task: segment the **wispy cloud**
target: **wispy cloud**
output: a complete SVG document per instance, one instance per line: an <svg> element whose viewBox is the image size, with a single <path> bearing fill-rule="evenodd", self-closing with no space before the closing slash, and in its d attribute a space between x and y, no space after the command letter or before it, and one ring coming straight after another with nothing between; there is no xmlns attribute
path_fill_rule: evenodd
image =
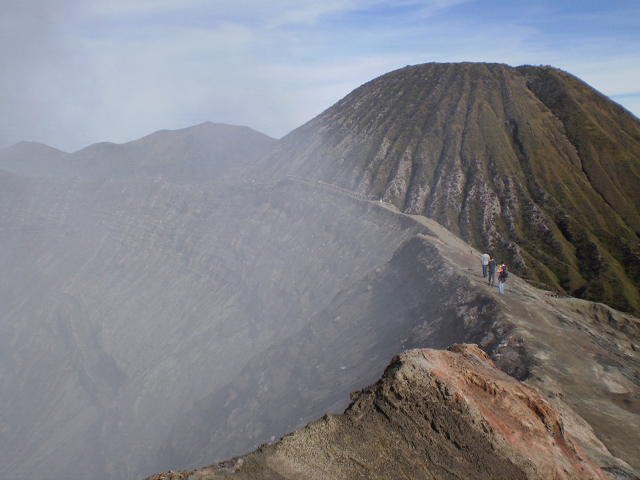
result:
<svg viewBox="0 0 640 480"><path fill-rule="evenodd" d="M478 0L276 0L267 3L255 0L134 0L61 0L54 4L46 0L5 0L6 8L0 19L0 51L5 65L0 74L0 109L11 114L0 118L0 146L22 140L36 140L71 151L97 141L125 142L162 128L179 128L206 120L245 125L277 137L302 124L369 79L405 65L434 61L487 61L511 64L552 64L573 73L638 113L635 95L640 76L639 31L640 7L618 0L605 3L593 0L566 3L548 0L537 2L482 2Z"/></svg>

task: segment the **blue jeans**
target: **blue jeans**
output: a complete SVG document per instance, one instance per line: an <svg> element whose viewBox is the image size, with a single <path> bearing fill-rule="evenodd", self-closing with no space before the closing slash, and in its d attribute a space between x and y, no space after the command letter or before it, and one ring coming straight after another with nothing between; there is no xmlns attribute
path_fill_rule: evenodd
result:
<svg viewBox="0 0 640 480"><path fill-rule="evenodd" d="M498 282L499 293L502 294L504 293L504 282L499 279Z"/></svg>
<svg viewBox="0 0 640 480"><path fill-rule="evenodd" d="M488 265L482 265L483 273L483 277L486 278L488 273Z"/></svg>
<svg viewBox="0 0 640 480"><path fill-rule="evenodd" d="M495 272L488 271L488 281L489 285L493 286L495 283Z"/></svg>

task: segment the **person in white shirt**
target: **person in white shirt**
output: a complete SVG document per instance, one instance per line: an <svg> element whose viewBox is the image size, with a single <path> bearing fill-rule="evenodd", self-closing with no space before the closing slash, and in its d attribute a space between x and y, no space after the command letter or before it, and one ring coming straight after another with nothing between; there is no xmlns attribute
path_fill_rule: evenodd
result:
<svg viewBox="0 0 640 480"><path fill-rule="evenodd" d="M486 278L488 273L487 271L490 258L489 254L485 253L484 252L481 256L482 269L483 273L483 277Z"/></svg>

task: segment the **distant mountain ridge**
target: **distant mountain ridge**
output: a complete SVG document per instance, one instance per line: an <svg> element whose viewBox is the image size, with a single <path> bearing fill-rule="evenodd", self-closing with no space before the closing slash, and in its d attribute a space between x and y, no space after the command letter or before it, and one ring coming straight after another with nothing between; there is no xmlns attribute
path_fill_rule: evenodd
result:
<svg viewBox="0 0 640 480"><path fill-rule="evenodd" d="M427 64L403 68L370 81L303 126L281 139L261 164L268 179L293 174L309 177L390 201L405 213L429 216L460 235L464 239L504 261L526 278L562 292L605 303L626 311L640 311L640 120L573 76L551 67L511 67L500 64L455 64Z"/></svg>
<svg viewBox="0 0 640 480"><path fill-rule="evenodd" d="M198 125L178 130L162 130L136 140L122 144L105 142L92 145L73 153L68 153L37 143L22 142L0 152L0 169L27 176L45 176L57 178L79 177L84 178L119 178L134 175L161 175L169 180L179 182L202 182L221 178L233 170L240 169L256 161L276 140L249 128L206 122Z"/></svg>

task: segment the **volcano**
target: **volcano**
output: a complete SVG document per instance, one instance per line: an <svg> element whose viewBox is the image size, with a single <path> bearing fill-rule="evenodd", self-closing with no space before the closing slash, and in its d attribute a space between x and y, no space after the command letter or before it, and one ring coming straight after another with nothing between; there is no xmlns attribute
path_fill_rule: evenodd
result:
<svg viewBox="0 0 640 480"><path fill-rule="evenodd" d="M514 380L509 389L531 399L548 435L539 439L564 452L555 459L576 471L624 479L638 477L640 436L639 203L640 121L573 76L554 68L462 63L417 65L391 72L360 87L325 112L278 141L247 128L208 123L176 131L162 131L126 144L95 144L72 154L28 142L0 151L0 375L0 478L51 478L126 479L223 462L260 448L269 455L250 456L259 464L283 452L277 441L293 431L297 443L309 422L347 422L358 412L371 421L365 431L386 431L375 409L376 382L401 363L415 366L411 351L444 350L454 344L476 344L486 385ZM501 465L520 477L530 470L497 436L482 436L482 453L500 447L487 472ZM485 251L509 265L511 273L503 296L482 277L479 255ZM437 434L455 439L455 426L469 425L467 416ZM431 366L412 385L431 385ZM417 399L421 394L402 384L402 398ZM455 454L455 441L437 446ZM350 392L363 392L351 408ZM495 365L494 381L484 374ZM414 407L398 402L405 414ZM391 383L382 383L386 400Z"/></svg>
<svg viewBox="0 0 640 480"><path fill-rule="evenodd" d="M638 313L640 275L640 124L636 117L573 76L552 67L509 67L505 65L463 63L459 64L426 64L397 70L366 83L313 120L283 138L263 163L273 179L288 173L313 178L391 202L403 212L431 217L477 248L490 252L532 283L573 296L603 302L620 310Z"/></svg>

